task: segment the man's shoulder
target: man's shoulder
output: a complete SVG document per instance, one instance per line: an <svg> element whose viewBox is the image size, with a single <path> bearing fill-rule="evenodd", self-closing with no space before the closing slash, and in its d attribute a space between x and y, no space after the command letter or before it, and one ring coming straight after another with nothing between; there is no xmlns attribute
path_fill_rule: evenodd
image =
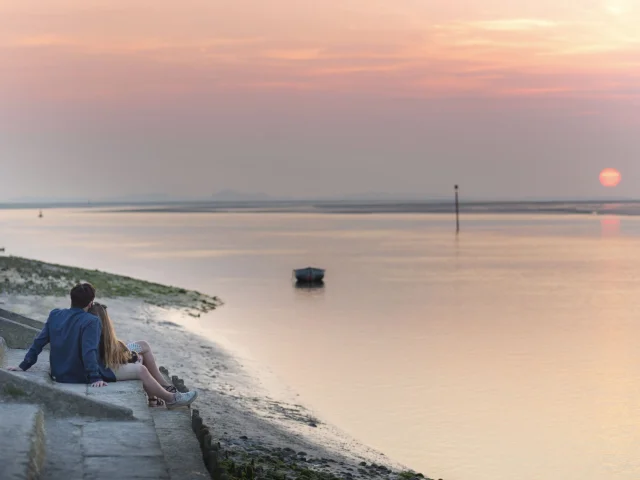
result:
<svg viewBox="0 0 640 480"><path fill-rule="evenodd" d="M78 311L78 309L55 309L50 312L49 317L51 320L52 318L59 319L68 319L72 317L76 317L81 323L90 323L99 322L98 317L94 315L84 311Z"/></svg>
<svg viewBox="0 0 640 480"><path fill-rule="evenodd" d="M57 308L50 311L48 319L50 320L54 319L58 319L66 317L66 313L69 309L61 309Z"/></svg>

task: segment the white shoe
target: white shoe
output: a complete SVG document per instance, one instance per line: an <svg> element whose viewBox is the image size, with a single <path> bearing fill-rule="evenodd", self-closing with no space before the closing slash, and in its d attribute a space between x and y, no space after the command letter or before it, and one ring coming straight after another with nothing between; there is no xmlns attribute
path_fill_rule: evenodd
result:
<svg viewBox="0 0 640 480"><path fill-rule="evenodd" d="M169 409L180 407L185 407L190 405L194 401L195 401L198 395L197 391L193 390L185 393L181 393L179 392L174 394L174 402L166 402L166 407Z"/></svg>

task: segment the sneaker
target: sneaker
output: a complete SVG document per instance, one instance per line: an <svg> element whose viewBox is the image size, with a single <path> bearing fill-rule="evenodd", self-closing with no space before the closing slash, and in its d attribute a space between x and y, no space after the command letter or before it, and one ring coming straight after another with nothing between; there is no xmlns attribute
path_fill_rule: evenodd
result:
<svg viewBox="0 0 640 480"><path fill-rule="evenodd" d="M190 405L194 401L195 401L198 395L197 391L193 390L195 391L191 391L184 393L176 393L173 402L166 402L166 407L169 409L180 407L185 407Z"/></svg>

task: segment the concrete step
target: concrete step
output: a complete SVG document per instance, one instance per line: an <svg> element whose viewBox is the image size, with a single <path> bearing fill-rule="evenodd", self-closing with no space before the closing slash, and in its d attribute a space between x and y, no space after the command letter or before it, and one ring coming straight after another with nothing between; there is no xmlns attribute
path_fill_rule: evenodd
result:
<svg viewBox="0 0 640 480"><path fill-rule="evenodd" d="M2 366L6 353L8 349L5 339L0 335L0 366Z"/></svg>
<svg viewBox="0 0 640 480"><path fill-rule="evenodd" d="M169 471L155 430L152 423L143 421L125 421L90 420L85 417L65 418L48 417L46 425L47 455L41 480L87 480L138 479L170 480Z"/></svg>
<svg viewBox="0 0 640 480"><path fill-rule="evenodd" d="M169 467L159 434L155 426L141 382L136 381L110 383L107 387L97 388L87 387L87 398L92 399L99 399L114 406L130 409L133 413L133 418L127 422L114 419L91 420L86 417L62 418L50 418L47 433L48 456L44 473L43 480L51 480L90 479L95 480L119 478L165 480L182 477L171 477Z"/></svg>
<svg viewBox="0 0 640 480"><path fill-rule="evenodd" d="M168 469L170 480L207 480L211 478L204 464L198 438L192 433L191 424L191 408L185 408L175 409L170 411L164 408L152 408L150 411ZM166 382L171 385L172 381L168 372L164 367L159 367Z"/></svg>
<svg viewBox="0 0 640 480"><path fill-rule="evenodd" d="M10 311L0 308L0 317L12 320L18 323L32 327L39 331L44 327L44 322L26 317L15 312Z"/></svg>
<svg viewBox="0 0 640 480"><path fill-rule="evenodd" d="M134 412L131 405L137 405L140 410L146 411L141 407L147 403L143 401L132 404L130 400L118 403L110 400L109 395L121 385L117 383L104 388L92 389L85 384L64 384L54 382L49 375L49 351L43 351L39 357L38 362L26 372L12 372L2 369L8 366L17 366L24 358L27 350L6 349L3 357L0 361L0 394L18 399L24 403L41 403L47 411L53 414L66 416L83 415L98 418L121 419L134 419ZM141 382L122 382L129 384L123 387L130 391L138 392L138 397L144 397Z"/></svg>
<svg viewBox="0 0 640 480"><path fill-rule="evenodd" d="M40 478L45 457L45 444L44 415L42 409L35 405L6 403L0 403L0 480L36 480Z"/></svg>
<svg viewBox="0 0 640 480"><path fill-rule="evenodd" d="M164 408L153 408L151 414L169 472L170 480L206 480L211 478L205 467L199 443L191 428L191 410L187 408L168 410Z"/></svg>
<svg viewBox="0 0 640 480"><path fill-rule="evenodd" d="M0 336L6 340L7 345L11 348L29 348L34 339L41 331L42 327L38 328L28 325L23 324L12 319L0 315Z"/></svg>

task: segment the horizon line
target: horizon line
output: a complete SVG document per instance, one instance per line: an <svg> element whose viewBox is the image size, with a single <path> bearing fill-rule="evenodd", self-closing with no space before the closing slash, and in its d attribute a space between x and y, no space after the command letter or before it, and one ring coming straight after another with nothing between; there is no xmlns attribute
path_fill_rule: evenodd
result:
<svg viewBox="0 0 640 480"><path fill-rule="evenodd" d="M378 199L365 197L359 198L320 197L316 198L281 198L259 199L242 198L234 199L181 199L159 200L120 200L116 199L91 201L77 200L45 200L41 201L31 200L27 201L17 200L0 200L0 208L11 207L22 207L43 208L59 206L90 207L117 205L125 206L150 205L207 204L258 204L281 203L298 203L302 204L317 203L349 203L354 204L361 203L392 204L402 203L415 204L430 204L439 205L451 203L455 201L452 194L451 199L443 197L419 199L407 197L402 197ZM560 198L480 198L473 198L461 199L461 204L528 204L563 203L597 204L608 203L640 203L640 198L593 198L589 197L579 198L574 197Z"/></svg>

